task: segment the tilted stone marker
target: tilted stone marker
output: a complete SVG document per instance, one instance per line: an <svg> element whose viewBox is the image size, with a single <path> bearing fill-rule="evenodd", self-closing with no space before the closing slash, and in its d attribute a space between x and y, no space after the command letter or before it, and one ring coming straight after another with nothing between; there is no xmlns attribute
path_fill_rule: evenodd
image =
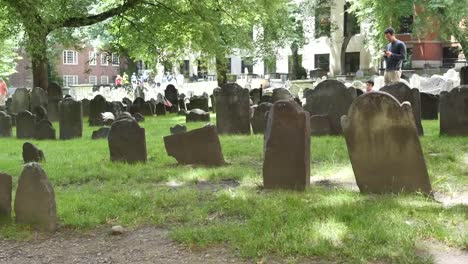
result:
<svg viewBox="0 0 468 264"><path fill-rule="evenodd" d="M46 174L38 163L27 163L24 167L23 171L19 179L16 194L14 208L17 223L30 225L42 231L54 232L57 228L56 204L54 190Z"/></svg>
<svg viewBox="0 0 468 264"><path fill-rule="evenodd" d="M25 144L24 142L22 149L23 149L22 154L24 163L35 162L40 162L45 160L45 157L43 151L33 144L28 142L26 142Z"/></svg>
<svg viewBox="0 0 468 264"><path fill-rule="evenodd" d="M0 137L11 137L12 135L12 120L11 116L7 115L5 112L1 111L0 112Z"/></svg>
<svg viewBox="0 0 468 264"><path fill-rule="evenodd" d="M311 128L311 135L319 136L326 135L330 135L332 130L331 125L330 119L328 115L313 115L315 116L311 116L310 120Z"/></svg>
<svg viewBox="0 0 468 264"><path fill-rule="evenodd" d="M56 132L51 122L47 120L41 120L40 122L36 123L34 138L38 140L55 140L56 138Z"/></svg>
<svg viewBox="0 0 468 264"><path fill-rule="evenodd" d="M421 192L425 194L431 194L431 186L411 107L408 101L402 104L394 97L384 92L371 92L357 98L350 109L348 115L342 118L343 127L350 158L358 186L362 193L388 193L411 192Z"/></svg>
<svg viewBox="0 0 468 264"><path fill-rule="evenodd" d="M183 125L177 125L175 126L170 128L170 131L171 135L179 134L184 133L188 132L187 131L187 127Z"/></svg>
<svg viewBox="0 0 468 264"><path fill-rule="evenodd" d="M81 138L83 131L83 125L82 102L74 100L70 98L71 99L66 99L60 102L59 108L60 110L59 127L60 125L60 139L64 140L76 138Z"/></svg>
<svg viewBox="0 0 468 264"><path fill-rule="evenodd" d="M110 157L111 161L117 161L130 163L143 162L147 162L147 154L145 133L145 129L140 127L134 119L127 118L125 119L120 119L113 123L108 136L108 142L110 153Z"/></svg>
<svg viewBox="0 0 468 264"><path fill-rule="evenodd" d="M340 120L341 116L346 115L356 95L356 89L349 89L341 82L334 80L327 80L318 84L316 88L312 90L308 90L305 94L306 100L305 110L309 112L311 116L324 115L329 116L330 126L330 134L334 135L338 135L342 134L342 130Z"/></svg>
<svg viewBox="0 0 468 264"><path fill-rule="evenodd" d="M103 127L96 131L93 131L92 134L92 138L93 140L102 139L107 139L110 129L109 127Z"/></svg>
<svg viewBox="0 0 468 264"><path fill-rule="evenodd" d="M304 190L310 183L310 115L293 101L278 101L272 107L269 114L267 128L265 132L265 141L264 143L265 151L263 167L263 180L265 189L287 189Z"/></svg>
<svg viewBox="0 0 468 264"><path fill-rule="evenodd" d="M381 92L386 92L390 94L396 98L401 104L406 101L410 103L414 118L416 126L418 130L419 135L423 135L424 133L421 121L421 100L419 90L415 88L413 89L409 88L406 84L402 83L396 83L391 85L385 86L380 89Z"/></svg>
<svg viewBox="0 0 468 264"><path fill-rule="evenodd" d="M23 111L19 113L18 114L16 118L16 132L17 138L22 139L34 138L36 129L35 118L29 111Z"/></svg>
<svg viewBox="0 0 468 264"><path fill-rule="evenodd" d="M444 135L453 136L468 136L468 85L464 85L453 89L451 92L442 92L440 95L440 134Z"/></svg>
<svg viewBox="0 0 468 264"><path fill-rule="evenodd" d="M208 112L206 112L200 109L194 109L192 110L186 114L186 122L209 122L210 120L210 113Z"/></svg>
<svg viewBox="0 0 468 264"><path fill-rule="evenodd" d="M2 173L0 173L0 220L5 219L9 219L11 215L12 193L12 177L9 175Z"/></svg>
<svg viewBox="0 0 468 264"><path fill-rule="evenodd" d="M216 102L216 121L217 129L219 134L250 134L250 98L248 89L244 89L239 85L235 83L229 83L220 88L214 89L214 94Z"/></svg>
<svg viewBox="0 0 468 264"><path fill-rule="evenodd" d="M431 94L425 93L420 93L421 103L421 118L424 120L436 120L438 119L439 111L439 97L440 96Z"/></svg>
<svg viewBox="0 0 468 264"><path fill-rule="evenodd" d="M89 124L91 126L102 126L103 124L102 116L101 114L106 112L107 108L107 106L106 99L101 95L97 95L90 101Z"/></svg>
<svg viewBox="0 0 468 264"><path fill-rule="evenodd" d="M270 110L273 104L265 102L267 103L262 103L257 106L254 107L254 113L251 122L252 129L254 134L262 134L265 132L267 121L267 114Z"/></svg>
<svg viewBox="0 0 468 264"><path fill-rule="evenodd" d="M181 164L193 164L213 166L220 166L225 164L216 127L211 125L209 125L202 128L183 133L173 135L165 137L164 138L165 147L168 155L173 157Z"/></svg>
<svg viewBox="0 0 468 264"><path fill-rule="evenodd" d="M17 114L23 111L30 111L30 96L29 91L25 88L18 88L20 89L16 89L15 93L13 94L12 99L11 112L15 114Z"/></svg>

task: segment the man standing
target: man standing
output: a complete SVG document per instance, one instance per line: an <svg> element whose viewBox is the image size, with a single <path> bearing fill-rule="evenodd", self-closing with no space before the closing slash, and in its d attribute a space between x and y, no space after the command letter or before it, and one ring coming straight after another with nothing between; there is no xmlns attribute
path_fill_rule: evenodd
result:
<svg viewBox="0 0 468 264"><path fill-rule="evenodd" d="M385 85L387 85L399 82L402 72L401 70L403 62L406 57L406 45L401 41L396 38L395 35L394 29L390 27L385 30L384 32L386 40L390 42L387 46L386 50L384 51L384 55L386 63L386 68L384 77Z"/></svg>

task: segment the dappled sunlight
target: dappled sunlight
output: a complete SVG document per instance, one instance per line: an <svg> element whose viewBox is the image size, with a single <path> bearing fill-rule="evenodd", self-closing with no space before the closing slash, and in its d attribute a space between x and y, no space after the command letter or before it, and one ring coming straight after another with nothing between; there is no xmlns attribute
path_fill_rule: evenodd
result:
<svg viewBox="0 0 468 264"><path fill-rule="evenodd" d="M340 246L344 237L345 237L348 231L347 225L332 218L329 218L324 221L317 222L313 222L306 227L307 233L307 237L313 241L311 242L317 242L317 240L323 240L328 242L334 246Z"/></svg>

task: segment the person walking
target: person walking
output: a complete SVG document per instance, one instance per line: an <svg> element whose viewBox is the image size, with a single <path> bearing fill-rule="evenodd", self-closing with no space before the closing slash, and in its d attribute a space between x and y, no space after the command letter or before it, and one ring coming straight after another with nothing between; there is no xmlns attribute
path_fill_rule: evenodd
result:
<svg viewBox="0 0 468 264"><path fill-rule="evenodd" d="M384 55L386 64L386 68L384 78L385 85L389 85L395 83L400 82L402 71L401 72L403 62L406 58L407 52L405 43L401 41L396 38L394 29L390 27L384 31L386 40L389 42L385 50L384 51Z"/></svg>
<svg viewBox="0 0 468 264"><path fill-rule="evenodd" d="M6 111L6 101L8 97L8 91L7 86L5 82L1 77L0 80L0 111Z"/></svg>

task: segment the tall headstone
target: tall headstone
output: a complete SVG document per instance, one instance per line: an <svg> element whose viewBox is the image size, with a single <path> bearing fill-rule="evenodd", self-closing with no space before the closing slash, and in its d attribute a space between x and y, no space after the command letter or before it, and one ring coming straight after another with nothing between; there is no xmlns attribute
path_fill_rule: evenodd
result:
<svg viewBox="0 0 468 264"><path fill-rule="evenodd" d="M254 112L252 120L251 118L251 123L252 129L254 134L264 134L266 128L267 120L268 116L267 115L273 105L270 103L262 103L254 107Z"/></svg>
<svg viewBox="0 0 468 264"><path fill-rule="evenodd" d="M51 122L47 120L42 120L35 124L36 125L34 138L38 140L55 140L56 138L56 132Z"/></svg>
<svg viewBox="0 0 468 264"><path fill-rule="evenodd" d="M60 139L64 140L68 139L79 138L82 138L83 126L82 102L74 100L70 98L65 100L61 101L59 106L60 112L59 127L60 125Z"/></svg>
<svg viewBox="0 0 468 264"><path fill-rule="evenodd" d="M9 219L11 215L12 192L12 177L9 175L2 173L0 173L0 221L4 219Z"/></svg>
<svg viewBox="0 0 468 264"><path fill-rule="evenodd" d="M0 112L0 137L11 137L12 135L12 120L11 116L7 115L5 112L1 111Z"/></svg>
<svg viewBox="0 0 468 264"><path fill-rule="evenodd" d="M30 96L29 91L25 88L18 88L20 89L16 89L16 90L12 97L11 113L17 114L23 111L30 111Z"/></svg>
<svg viewBox="0 0 468 264"><path fill-rule="evenodd" d="M421 103L421 118L424 120L436 120L438 119L439 109L439 97L440 96L431 94L425 93L420 93Z"/></svg>
<svg viewBox="0 0 468 264"><path fill-rule="evenodd" d="M287 189L304 190L310 183L310 115L293 101L278 101L272 107L269 114L267 126L265 133L265 141L264 145L265 151L263 167L263 180L265 189Z"/></svg>
<svg viewBox="0 0 468 264"><path fill-rule="evenodd" d="M90 102L89 123L90 126L102 126L103 124L102 116L101 114L106 112L107 106L106 99L101 95L96 95Z"/></svg>
<svg viewBox="0 0 468 264"><path fill-rule="evenodd" d="M53 82L51 83L50 83L47 91L48 97L48 102L47 107L48 117L50 121L58 121L59 119L59 103L62 99L63 98L63 94L62 87L58 84L54 82Z"/></svg>
<svg viewBox="0 0 468 264"><path fill-rule="evenodd" d="M352 105L347 116L342 117L343 128L350 158L358 186L362 193L388 193L411 192L421 192L427 194L431 194L431 186L417 130L411 105L407 102L400 104L398 100L387 93L379 92L372 92L359 97Z"/></svg>
<svg viewBox="0 0 468 264"><path fill-rule="evenodd" d="M170 112L171 113L177 113L179 109L178 106L179 95L178 91L174 85L171 84L167 86L165 90L165 95L166 99L173 105L171 107L167 107Z"/></svg>
<svg viewBox="0 0 468 264"><path fill-rule="evenodd" d="M468 85L468 66L465 66L461 68L460 73L460 85Z"/></svg>
<svg viewBox="0 0 468 264"><path fill-rule="evenodd" d="M57 228L56 204L54 190L46 174L38 163L30 163L25 165L22 173L19 179L16 194L14 208L15 210L16 222L22 224L28 224L42 231L54 232Z"/></svg>
<svg viewBox="0 0 468 264"><path fill-rule="evenodd" d="M415 88L411 89L406 84L402 83L396 83L391 85L385 86L380 89L381 92L386 92L390 94L396 98L401 104L406 101L410 103L414 118L416 126L418 130L419 135L423 135L424 133L421 121L421 100L419 90Z"/></svg>
<svg viewBox="0 0 468 264"><path fill-rule="evenodd" d="M48 96L47 92L43 89L39 87L34 87L36 88L33 88L30 94L30 109L32 110L36 108L37 107L41 106L47 109L48 101Z"/></svg>
<svg viewBox="0 0 468 264"><path fill-rule="evenodd" d="M147 154L145 133L145 129L140 127L134 119L130 118L126 118L118 120L112 124L108 137L108 142L110 153L110 157L111 161L117 161L130 163L143 162L147 162Z"/></svg>
<svg viewBox="0 0 468 264"><path fill-rule="evenodd" d="M444 135L453 136L468 136L468 85L465 85L457 87L450 92L442 92L440 95L440 134Z"/></svg>
<svg viewBox="0 0 468 264"><path fill-rule="evenodd" d="M220 134L250 134L250 97L248 89L244 89L239 85L235 83L229 83L220 88L215 89L214 92L216 103L216 120L218 132Z"/></svg>
<svg viewBox="0 0 468 264"><path fill-rule="evenodd" d="M23 111L19 113L18 114L16 118L16 132L17 138L22 139L34 138L36 129L35 118L29 111Z"/></svg>
<svg viewBox="0 0 468 264"><path fill-rule="evenodd" d="M328 116L330 123L330 133L333 135L337 135L342 134L342 130L340 120L341 116L346 115L347 112L353 101L356 97L356 89L349 89L341 82L334 80L325 80L317 85L316 89L309 90L305 93L306 101L305 110L309 112L311 116Z"/></svg>

